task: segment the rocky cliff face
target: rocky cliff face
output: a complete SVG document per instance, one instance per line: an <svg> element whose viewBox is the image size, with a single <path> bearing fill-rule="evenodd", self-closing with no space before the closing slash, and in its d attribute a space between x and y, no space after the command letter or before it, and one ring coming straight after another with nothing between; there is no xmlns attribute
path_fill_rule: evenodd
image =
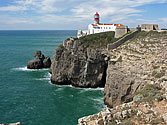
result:
<svg viewBox="0 0 167 125"><path fill-rule="evenodd" d="M52 62L50 70L51 74L52 72L51 81L55 84L66 85L70 84L77 87L102 87L105 85L106 79L106 72L108 64L107 65L108 57L105 56L107 55L102 54L100 50L88 48L85 48L82 44L83 41L74 38L70 38L66 40L65 40L62 45L60 45L57 47L53 57L52 58Z"/></svg>
<svg viewBox="0 0 167 125"><path fill-rule="evenodd" d="M114 107L123 103L132 101L134 94L140 87L142 84L142 82L138 81L137 82L137 78L131 74L132 73L126 71L122 68L120 66L118 63L114 65L111 63L108 68L107 73L107 79L106 84L104 90L104 103L110 107Z"/></svg>
<svg viewBox="0 0 167 125"><path fill-rule="evenodd" d="M119 47L115 49L110 52L106 52L111 58L108 64L106 83L105 85L104 94L105 95L104 100L105 104L107 104L109 108L105 109L101 112L97 114L79 119L78 123L81 125L91 125L95 124L97 125L120 124L132 124L136 125L143 124L167 124L167 107L166 109L167 101L167 94L166 83L167 79L166 75L167 71L167 47L166 49L167 43L167 32L157 33L159 32L139 32L136 36ZM129 103L129 101L133 101Z"/></svg>
<svg viewBox="0 0 167 125"><path fill-rule="evenodd" d="M104 93L105 95L104 100L105 104L106 104L110 107L116 106L122 104L122 103L131 101L136 91L141 90L145 85L150 84L158 83L158 81L160 78L165 76L166 70L166 50L165 46L167 45L167 39L166 35L167 33L163 32L162 33L154 32L142 32L138 34L137 33L136 37L128 41L124 44L116 49L108 53L111 57L107 72L107 80Z"/></svg>

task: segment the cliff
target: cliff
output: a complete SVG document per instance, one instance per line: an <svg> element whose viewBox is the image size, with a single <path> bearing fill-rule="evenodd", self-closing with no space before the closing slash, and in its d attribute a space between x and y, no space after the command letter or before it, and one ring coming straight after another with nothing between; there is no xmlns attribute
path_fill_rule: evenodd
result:
<svg viewBox="0 0 167 125"><path fill-rule="evenodd" d="M92 125L125 124L167 124L167 97L166 95L167 91L167 87L166 83L167 79L166 75L167 67L167 60L166 62L167 54L167 32L140 32L136 34L132 38L121 45L117 48L109 50L107 50L107 45L115 42L119 39L114 39L114 32L96 34L80 38L81 39L74 38L70 38L64 41L63 44L58 46L52 58L52 62L51 66L50 71L52 75L51 79L52 83L57 84L63 85L70 84L77 87L104 87L104 103L109 107L102 111L97 114L90 116L81 118L77 121L79 125Z"/></svg>
<svg viewBox="0 0 167 125"><path fill-rule="evenodd" d="M106 82L106 74L108 63L109 57L101 52L106 48L108 43L112 41L114 42L115 41L114 36L114 32L109 32L107 33L95 34L80 38L81 39L74 38L70 38L66 40L64 40L62 45L57 46L56 50L52 58L52 62L51 66L50 71L52 75L51 80L53 84L66 85L72 85L76 87L104 87L104 86Z"/></svg>
<svg viewBox="0 0 167 125"><path fill-rule="evenodd" d="M167 67L167 47L167 32L161 32L161 33L150 31L152 32L141 32L135 35L135 37L129 40L122 45L117 48L110 51L104 52L111 58L108 62L107 75L106 82L104 90L104 103L108 105L108 107L99 113L94 115L82 118L78 120L79 125L100 125L127 124L131 125L132 124L140 125L141 124L167 124L167 95L166 97L167 87L166 83L167 79L166 75Z"/></svg>

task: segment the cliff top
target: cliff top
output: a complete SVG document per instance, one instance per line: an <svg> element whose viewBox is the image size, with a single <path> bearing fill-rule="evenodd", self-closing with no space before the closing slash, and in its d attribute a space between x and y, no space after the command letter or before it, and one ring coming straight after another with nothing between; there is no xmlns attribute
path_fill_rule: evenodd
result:
<svg viewBox="0 0 167 125"><path fill-rule="evenodd" d="M81 40L83 45L87 48L87 47L96 48L106 48L109 43L112 43L118 40L118 38L114 38L115 32L113 31L109 31L111 32L106 32L94 34L89 35L79 38L79 40Z"/></svg>

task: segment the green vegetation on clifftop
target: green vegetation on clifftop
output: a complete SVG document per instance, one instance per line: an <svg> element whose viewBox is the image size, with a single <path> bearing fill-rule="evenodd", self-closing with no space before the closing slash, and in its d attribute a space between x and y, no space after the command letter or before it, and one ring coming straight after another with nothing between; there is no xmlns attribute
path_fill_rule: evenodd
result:
<svg viewBox="0 0 167 125"><path fill-rule="evenodd" d="M114 39L115 32L113 31L109 31L111 32L106 32L94 34L89 35L79 38L79 40L82 40L82 44L87 48L87 47L96 48L106 48L109 43L113 43L119 39L115 38Z"/></svg>

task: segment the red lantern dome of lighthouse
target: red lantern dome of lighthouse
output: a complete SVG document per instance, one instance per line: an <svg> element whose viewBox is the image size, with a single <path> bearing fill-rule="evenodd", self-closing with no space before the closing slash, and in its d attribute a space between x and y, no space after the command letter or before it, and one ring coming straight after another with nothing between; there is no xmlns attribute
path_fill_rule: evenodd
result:
<svg viewBox="0 0 167 125"><path fill-rule="evenodd" d="M95 24L99 24L99 15L97 11L96 14L94 16L94 22Z"/></svg>

